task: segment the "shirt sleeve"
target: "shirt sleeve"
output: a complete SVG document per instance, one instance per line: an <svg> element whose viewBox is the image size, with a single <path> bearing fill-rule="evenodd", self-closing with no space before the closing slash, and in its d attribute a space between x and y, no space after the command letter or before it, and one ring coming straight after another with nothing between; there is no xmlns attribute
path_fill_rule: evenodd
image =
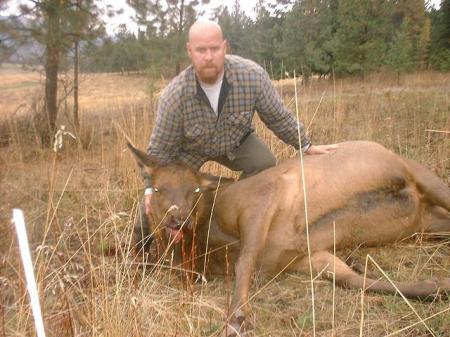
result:
<svg viewBox="0 0 450 337"><path fill-rule="evenodd" d="M255 108L259 116L266 126L275 133L275 135L287 144L294 146L297 150L301 148L304 149L309 149L310 141L306 135L304 125L299 121L297 122L293 115L284 105L281 98L275 88L267 73L263 69L261 72L261 87L257 99ZM299 143L298 131L300 131L301 147Z"/></svg>
<svg viewBox="0 0 450 337"><path fill-rule="evenodd" d="M162 163L166 163L176 161L179 159L181 148L181 144L183 137L183 129L182 106L181 98L175 99L174 95L167 95L167 89L160 97L158 104L156 119L155 123L147 150L147 152L150 156L155 158Z"/></svg>

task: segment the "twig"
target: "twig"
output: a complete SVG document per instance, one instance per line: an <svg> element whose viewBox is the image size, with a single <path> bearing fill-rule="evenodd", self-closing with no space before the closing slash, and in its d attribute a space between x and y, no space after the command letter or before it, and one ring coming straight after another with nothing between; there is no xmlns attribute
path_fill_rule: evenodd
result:
<svg viewBox="0 0 450 337"><path fill-rule="evenodd" d="M0 308L1 326L1 337L6 337L5 322L5 310L2 302L0 302ZM1 298L0 296L0 300L2 300Z"/></svg>
<svg viewBox="0 0 450 337"><path fill-rule="evenodd" d="M68 319L69 323L70 331L71 334L70 337L74 337L75 335L73 323L72 313L71 312L71 308L69 304L69 300L66 291L66 289L63 285L62 290L64 295L64 299L67 310Z"/></svg>
<svg viewBox="0 0 450 337"><path fill-rule="evenodd" d="M311 292L312 313L313 329L313 337L317 336L316 335L315 312L315 299L314 288L313 271L311 257L311 250L309 232L308 212L307 203L306 183L305 176L303 158L303 154L300 148L299 153L302 183L304 201L305 221L306 232L307 242L307 246L309 265L310 276ZM296 74L294 70L294 88L295 102L297 121L299 121L299 113L297 91L297 87ZM300 128L298 124L297 128L299 144L301 149L301 139Z"/></svg>
<svg viewBox="0 0 450 337"><path fill-rule="evenodd" d="M213 214L219 187L220 187L220 184L222 177L220 174L219 179L214 195L213 201L210 212L210 216L208 222L208 228L206 240L205 253L204 251L203 273L201 276L203 281L205 277L208 260L208 254L209 244L210 232ZM226 247L226 260L227 276L228 274L228 246L224 246ZM203 298L203 288L202 286L200 293L200 300L204 299ZM198 327L199 321L198 323L197 321L197 329ZM229 305L227 305L227 308L229 308ZM229 317L229 315L226 316ZM200 255L199 258L201 257Z"/></svg>
<svg viewBox="0 0 450 337"><path fill-rule="evenodd" d="M324 91L321 96L320 100L312 117L311 120L310 120L305 132L308 133L313 122L316 115L323 100L325 93ZM297 103L296 104L297 106Z"/></svg>
<svg viewBox="0 0 450 337"><path fill-rule="evenodd" d="M361 310L360 329L360 337L364 336L363 335L364 314L364 295L366 287L367 274L368 264L368 256L370 255L367 255L366 258L365 265L363 282L363 286L361 290L361 301L360 299L361 306Z"/></svg>
<svg viewBox="0 0 450 337"><path fill-rule="evenodd" d="M439 133L450 134L450 131L444 130L440 130L426 129L425 132Z"/></svg>

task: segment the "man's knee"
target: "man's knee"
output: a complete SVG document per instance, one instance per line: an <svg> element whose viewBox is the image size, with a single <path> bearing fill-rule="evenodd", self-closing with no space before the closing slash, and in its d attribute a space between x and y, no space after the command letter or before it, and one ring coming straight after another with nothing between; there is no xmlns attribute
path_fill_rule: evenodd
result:
<svg viewBox="0 0 450 337"><path fill-rule="evenodd" d="M267 154L264 155L266 156L262 156L259 158L258 167L261 170L268 169L266 168L274 167L276 164L276 159L272 153L270 152Z"/></svg>
<svg viewBox="0 0 450 337"><path fill-rule="evenodd" d="M264 170L275 166L276 164L276 160L274 156L270 153L270 155L260 156L258 156L249 162L244 168L243 173L246 177L257 174L258 173Z"/></svg>
<svg viewBox="0 0 450 337"><path fill-rule="evenodd" d="M268 147L258 136L253 133L251 133L237 149L235 153L236 157L235 163L243 173L241 178L247 177L258 173L268 168L272 167L276 165L276 159Z"/></svg>

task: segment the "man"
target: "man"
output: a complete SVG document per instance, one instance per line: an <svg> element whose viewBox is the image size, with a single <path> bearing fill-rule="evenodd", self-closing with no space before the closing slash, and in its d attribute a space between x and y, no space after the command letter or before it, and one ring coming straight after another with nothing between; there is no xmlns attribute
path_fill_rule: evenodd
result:
<svg viewBox="0 0 450 337"><path fill-rule="evenodd" d="M285 108L266 71L254 62L240 57L226 54L227 43L224 39L220 25L211 21L198 21L190 27L187 45L187 51L192 65L179 74L166 88L160 97L156 121L148 149L148 154L163 163L173 161L181 161L198 170L206 161L213 160L235 171L242 171L241 179L247 177L276 164L275 158L267 146L253 133L252 122L254 111L258 112L260 118L280 139L309 155L326 153L334 150L337 145L312 145L305 134L303 125L295 120L291 112ZM135 231L137 241L148 235L147 217L143 216L136 222ZM145 195L145 212L148 217L151 213L150 203L152 192L151 186L147 187ZM301 139L299 144L298 129L300 129Z"/></svg>

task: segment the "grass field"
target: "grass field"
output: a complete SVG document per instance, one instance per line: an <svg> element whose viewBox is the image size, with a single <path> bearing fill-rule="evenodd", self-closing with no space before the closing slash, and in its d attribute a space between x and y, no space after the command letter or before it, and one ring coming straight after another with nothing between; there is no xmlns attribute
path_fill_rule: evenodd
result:
<svg viewBox="0 0 450 337"><path fill-rule="evenodd" d="M28 336L34 334L32 318L20 263L14 229L10 223L11 209L18 206L24 210L31 240L47 334L54 337L77 336L216 336L224 321L233 281L231 277L212 278L187 291L174 269L142 265L130 251L132 225L142 185L134 161L125 148L123 139L115 132L112 121L118 122L138 146L145 147L153 125L155 97L162 80L153 81L143 76L122 76L118 74L83 75L80 90L80 104L83 129L80 142L66 135L63 148L56 153L39 147L32 116L42 96L42 76L34 72L4 67L0 72L0 199L0 336ZM395 75L374 75L358 79L313 81L308 87L299 87L299 112L316 144L362 139L378 141L396 152L424 163L450 185L450 75L426 72L404 75L399 84ZM410 301L415 313L400 296L364 295L361 302L361 292L337 288L333 299L333 284L319 279L315 281L315 304L316 322L312 321L311 293L308 275L285 274L274 277L256 274L251 294L255 326L252 336L313 336L313 323L318 336L450 336L450 305L448 299L426 302ZM390 278L403 281L439 277L450 277L450 236L435 241L419 235L389 247L361 248L337 253L342 258L352 257L364 264L367 254L373 257ZM295 151L281 142L256 119L257 132L269 145L279 160L291 156ZM287 105L295 111L293 81L285 80L276 84ZM61 97L61 123L71 130L70 100ZM207 164L204 169L216 174L232 174L215 164ZM369 263L370 271L381 277L381 272Z"/></svg>

